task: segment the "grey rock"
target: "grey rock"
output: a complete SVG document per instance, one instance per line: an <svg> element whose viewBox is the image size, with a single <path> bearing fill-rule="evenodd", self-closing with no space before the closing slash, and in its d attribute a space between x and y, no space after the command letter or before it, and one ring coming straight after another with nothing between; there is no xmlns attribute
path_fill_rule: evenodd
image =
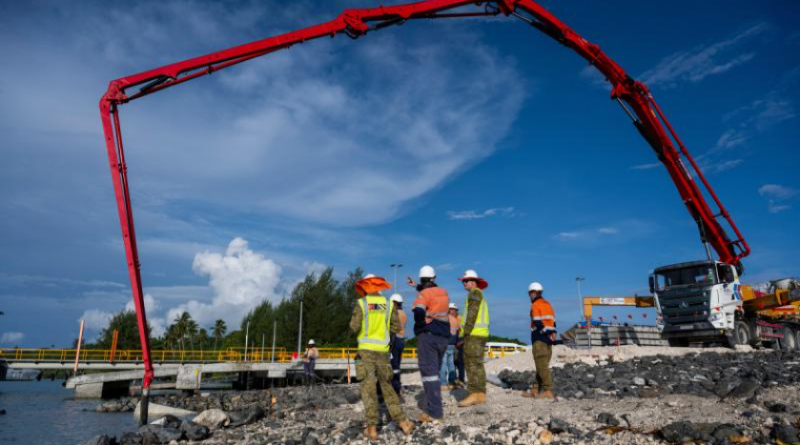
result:
<svg viewBox="0 0 800 445"><path fill-rule="evenodd" d="M106 435L99 435L87 441L82 443L82 445L113 445L117 443L116 438L110 437Z"/></svg>
<svg viewBox="0 0 800 445"><path fill-rule="evenodd" d="M195 423L191 421L186 420L180 423L180 429L183 433L186 439L191 440L197 441L206 439L210 436L210 432L208 427Z"/></svg>

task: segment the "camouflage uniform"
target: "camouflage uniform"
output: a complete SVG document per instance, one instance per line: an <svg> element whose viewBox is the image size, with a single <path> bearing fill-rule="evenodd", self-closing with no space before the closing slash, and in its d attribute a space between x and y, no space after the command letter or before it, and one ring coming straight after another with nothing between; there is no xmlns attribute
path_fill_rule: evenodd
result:
<svg viewBox="0 0 800 445"><path fill-rule="evenodd" d="M397 394L394 390L391 383L393 373L390 362L390 354L376 351L360 350L356 359L356 377L360 382L361 396L365 409L366 420L368 426L377 426L380 419L380 410L377 392L377 384L380 384L383 397L391 417L398 424L406 420L406 417ZM363 318L361 307L356 304L350 323L350 329L356 333L360 331ZM397 312L393 310L390 323L390 332L394 334L400 331L400 324Z"/></svg>
<svg viewBox="0 0 800 445"><path fill-rule="evenodd" d="M464 326L464 334L465 338L463 347L465 367L467 378L467 389L470 394L486 392L486 375L484 365L484 358L485 348L487 337L476 337L470 335L477 320L480 304L484 297L480 289L475 288L471 290L468 296L469 302L469 307L466 316L466 322Z"/></svg>

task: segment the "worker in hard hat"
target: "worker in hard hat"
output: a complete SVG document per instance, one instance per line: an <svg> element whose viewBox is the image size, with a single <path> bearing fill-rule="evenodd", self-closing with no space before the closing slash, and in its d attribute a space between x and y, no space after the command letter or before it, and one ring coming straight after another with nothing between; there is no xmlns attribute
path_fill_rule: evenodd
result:
<svg viewBox="0 0 800 445"><path fill-rule="evenodd" d="M303 355L304 381L306 385L315 383L316 377L314 370L316 361L319 355L319 352L313 339L310 339Z"/></svg>
<svg viewBox="0 0 800 445"><path fill-rule="evenodd" d="M450 335L447 348L442 360L439 377L442 391L446 391L450 389L450 384L454 385L456 378L456 369L455 364L456 344L458 343L460 326L458 315L458 309L455 303L450 303L448 313L450 328Z"/></svg>
<svg viewBox="0 0 800 445"><path fill-rule="evenodd" d="M391 351L391 364L393 373L392 386L397 394L402 397L401 394L402 387L401 382L401 366L402 356L405 345L405 328L407 320L407 316L402 307L403 303L403 297L399 293L395 293L389 298L394 306L393 309L397 315L400 327L399 331L393 335Z"/></svg>
<svg viewBox="0 0 800 445"><path fill-rule="evenodd" d="M543 298L543 286L537 282L532 282L528 289L531 302L530 316L531 320L531 332L532 352L536 370L536 383L529 391L523 393L523 397L549 399L554 399L552 375L550 368L550 362L552 354L552 346L556 341L556 330L555 315L551 304Z"/></svg>
<svg viewBox="0 0 800 445"><path fill-rule="evenodd" d="M419 274L420 283L418 284L408 276L408 284L416 288L419 293L412 307L414 318L414 330L417 340L418 364L420 371L426 400L423 405L423 414L419 417L420 422L439 422L444 416L439 378L439 373L443 356L447 348L450 332L450 326L448 314L449 298L447 291L436 284L436 274L433 267L426 265L421 268Z"/></svg>
<svg viewBox="0 0 800 445"><path fill-rule="evenodd" d="M468 293L465 304L465 319L463 331L464 339L464 356L469 396L458 403L458 407L467 407L486 403L486 375L483 361L486 343L489 335L489 314L487 301L482 291L488 287L488 282L482 278L473 270L468 270L459 279Z"/></svg>
<svg viewBox="0 0 800 445"><path fill-rule="evenodd" d="M380 384L383 397L391 417L406 435L410 435L414 426L406 417L397 394L392 387L391 382L393 373L390 362L390 333L397 334L400 330L400 320L391 303L380 292L392 288L384 278L369 275L355 284L355 290L361 297L355 306L350 323L350 329L358 334L358 353L356 361L356 375L361 384L361 396L364 404L367 426L363 433L371 441L378 440L377 426L379 421L379 407L377 391L377 384Z"/></svg>

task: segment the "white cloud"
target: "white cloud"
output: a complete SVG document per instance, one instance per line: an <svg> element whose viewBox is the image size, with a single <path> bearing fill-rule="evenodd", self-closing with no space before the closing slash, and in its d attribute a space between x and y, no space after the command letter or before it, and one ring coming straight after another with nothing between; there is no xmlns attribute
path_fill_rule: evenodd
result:
<svg viewBox="0 0 800 445"><path fill-rule="evenodd" d="M4 332L0 338L0 344L17 344L23 340L25 336L22 332Z"/></svg>
<svg viewBox="0 0 800 445"><path fill-rule="evenodd" d="M651 163L636 165L631 167L632 170L649 170L657 168L662 165L659 161L655 163Z"/></svg>
<svg viewBox="0 0 800 445"><path fill-rule="evenodd" d="M761 197L767 200L768 204L768 209L770 213L778 213L790 209L791 207L787 202L791 200L800 193L800 190L789 187L776 184L766 184L759 187L758 192Z"/></svg>
<svg viewBox="0 0 800 445"><path fill-rule="evenodd" d="M628 239L648 234L653 231L654 225L645 221L631 219L617 222L612 225L604 225L559 232L552 237L561 242L580 245L593 244L599 242L606 242L612 240Z"/></svg>
<svg viewBox="0 0 800 445"><path fill-rule="evenodd" d="M513 207L504 207L500 208L492 208L482 211L471 210L457 211L450 211L447 213L449 220L470 220L481 219L494 216L498 216L511 217L515 216L514 209Z"/></svg>
<svg viewBox="0 0 800 445"><path fill-rule="evenodd" d="M755 52L736 52L742 44L764 33L770 29L766 23L760 23L721 41L708 45L674 53L664 58L653 68L643 73L640 77L644 83L650 86L674 86L681 81L698 82L710 76L726 72L737 66L750 61L755 57Z"/></svg>
<svg viewBox="0 0 800 445"><path fill-rule="evenodd" d="M194 257L193 270L199 275L209 277L209 286L215 295L210 303L191 300L167 311L167 318L169 322L184 312L189 312L200 325L210 325L214 320L222 318L230 325L237 325L247 312L264 300L277 302L281 299L277 289L281 281L282 268L273 261L251 250L247 241L241 238L235 238L230 242L224 255L207 251L199 253Z"/></svg>
<svg viewBox="0 0 800 445"><path fill-rule="evenodd" d="M84 312L81 318L85 323L85 329L96 333L105 328L113 317L112 313L96 309L89 309Z"/></svg>

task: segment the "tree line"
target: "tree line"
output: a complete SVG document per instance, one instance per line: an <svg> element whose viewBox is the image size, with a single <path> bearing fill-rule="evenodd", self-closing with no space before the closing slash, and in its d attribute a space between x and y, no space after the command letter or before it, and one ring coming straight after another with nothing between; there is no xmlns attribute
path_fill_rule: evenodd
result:
<svg viewBox="0 0 800 445"><path fill-rule="evenodd" d="M156 350L214 350L244 347L247 332L249 347L271 347L275 331L275 345L293 352L297 346L301 301L303 308L303 331L302 348L309 339L314 339L317 344L332 347L355 347L358 343L348 327L353 309L359 296L355 291L355 283L363 277L363 271L359 268L347 273L342 281L333 277L333 268L328 268L319 274L310 273L294 287L290 295L275 305L266 299L244 316L238 328L230 332L226 322L220 319L207 328L199 325L188 312L184 312L173 320L163 335L151 338L151 349ZM101 332L96 342L85 346L92 349L111 349L114 329L118 331L117 350L137 350L141 348L136 315L134 311L121 311L113 316L109 323ZM517 339L491 335L489 341L526 343ZM414 347L417 339L413 338L407 343L409 347Z"/></svg>
<svg viewBox="0 0 800 445"><path fill-rule="evenodd" d="M303 345L311 338L318 344L328 346L351 347L356 345L355 337L349 330L349 320L358 297L354 284L363 277L363 271L359 268L347 273L344 279L338 281L333 275L333 268L328 268L318 274L310 273L292 289L291 294L275 305L266 299L244 316L238 328L231 331L223 319L216 320L212 326L204 327L199 325L187 311L173 319L163 335L149 338L153 350L215 350L244 346L247 332L249 347L271 347L275 331L275 346L295 350L297 342L301 302L303 313ZM135 311L123 310L112 317L106 327L102 329L96 341L84 346L91 349L111 349L114 330L118 331L117 350L136 350L141 348Z"/></svg>

